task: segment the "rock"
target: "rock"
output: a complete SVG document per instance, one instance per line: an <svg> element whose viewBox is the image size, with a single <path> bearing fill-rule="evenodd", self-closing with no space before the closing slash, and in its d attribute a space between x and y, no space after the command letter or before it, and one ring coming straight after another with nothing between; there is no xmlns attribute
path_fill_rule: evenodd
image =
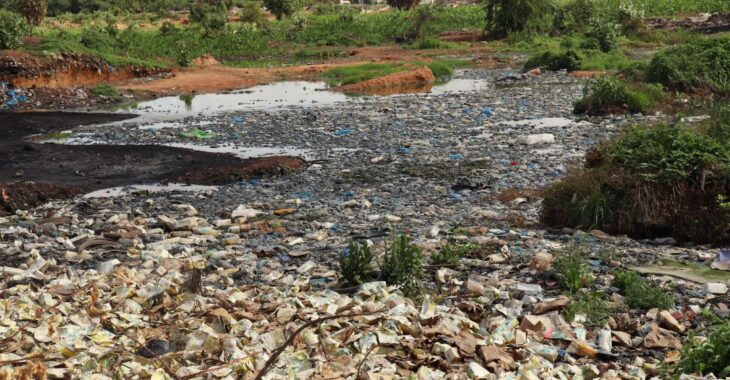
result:
<svg viewBox="0 0 730 380"><path fill-rule="evenodd" d="M553 311L558 311L563 309L570 304L571 300L569 297L561 296L557 298L549 301L544 301L537 304L533 307L533 314L537 315L541 315Z"/></svg>
<svg viewBox="0 0 730 380"><path fill-rule="evenodd" d="M684 332L685 328L682 324L675 319L669 311L663 310L658 315L658 319L660 326L676 332Z"/></svg>
<svg viewBox="0 0 730 380"><path fill-rule="evenodd" d="M516 144L527 145L550 144L555 143L555 136L552 134L531 134L533 135L519 136L515 141Z"/></svg>
<svg viewBox="0 0 730 380"><path fill-rule="evenodd" d="M722 283L706 283L704 289L707 294L719 295L723 295L728 293L728 288L726 284Z"/></svg>

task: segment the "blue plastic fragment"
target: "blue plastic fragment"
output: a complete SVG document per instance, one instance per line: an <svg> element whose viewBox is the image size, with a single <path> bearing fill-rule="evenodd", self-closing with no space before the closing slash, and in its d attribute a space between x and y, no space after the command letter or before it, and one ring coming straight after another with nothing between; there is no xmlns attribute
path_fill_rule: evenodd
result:
<svg viewBox="0 0 730 380"><path fill-rule="evenodd" d="M399 149L401 153L406 154L410 154L412 153L412 149L406 147L402 147Z"/></svg>
<svg viewBox="0 0 730 380"><path fill-rule="evenodd" d="M485 107L480 114L481 117L489 117L493 115L494 114L494 110L490 107Z"/></svg>
<svg viewBox="0 0 730 380"><path fill-rule="evenodd" d="M460 160L464 159L464 155L460 154L453 154L449 155L449 158L453 160Z"/></svg>
<svg viewBox="0 0 730 380"><path fill-rule="evenodd" d="M336 137L337 136L341 136L348 135L354 132L353 131L352 129L342 129L344 130L339 130L335 132Z"/></svg>

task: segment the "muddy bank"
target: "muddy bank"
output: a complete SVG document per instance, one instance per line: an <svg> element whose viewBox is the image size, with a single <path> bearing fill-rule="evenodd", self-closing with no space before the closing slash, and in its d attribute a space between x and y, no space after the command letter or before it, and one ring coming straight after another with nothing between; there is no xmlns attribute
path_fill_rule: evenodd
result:
<svg viewBox="0 0 730 380"><path fill-rule="evenodd" d="M0 200L0 211L11 212L16 209L40 204L51 198L66 197L89 191L138 183L177 182L207 185L219 185L255 177L282 174L303 168L306 163L302 159L290 157L272 157L243 160L228 154L209 153L177 148L152 145L75 145L39 144L27 142L26 136L53 133L81 125L124 120L134 115L68 113L50 112L46 113L0 113L0 169L0 186L2 193Z"/></svg>

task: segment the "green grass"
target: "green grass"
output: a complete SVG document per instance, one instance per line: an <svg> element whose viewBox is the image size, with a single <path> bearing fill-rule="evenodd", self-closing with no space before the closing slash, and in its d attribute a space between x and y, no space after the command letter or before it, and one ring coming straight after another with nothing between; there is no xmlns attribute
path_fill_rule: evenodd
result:
<svg viewBox="0 0 730 380"><path fill-rule="evenodd" d="M586 316L586 327L600 327L605 325L608 321L609 317L617 311L616 307L612 306L606 298L605 294L601 292L591 292L587 293L577 293L566 308L562 312L563 317L568 321L573 321L576 315L580 314Z"/></svg>
<svg viewBox="0 0 730 380"><path fill-rule="evenodd" d="M108 84L100 84L91 88L91 92L96 95L109 97L116 99L120 98L120 94L118 90L114 87Z"/></svg>
<svg viewBox="0 0 730 380"><path fill-rule="evenodd" d="M322 76L330 86L334 87L339 86L357 83L368 80L408 70L404 65L396 64L387 64L369 63L360 65L339 67L333 68L323 73Z"/></svg>
<svg viewBox="0 0 730 380"><path fill-rule="evenodd" d="M308 16L306 28L297 27L290 19L272 21L264 28L245 27L241 24L229 24L225 30L206 36L204 31L195 27L178 28L166 31L131 29L110 33L108 28L87 25L104 25L103 18L97 20L90 16L84 18L85 29L36 29L35 34L44 40L40 45L29 45L24 49L36 53L77 52L103 58L114 66L129 65L164 66L175 65L182 50L191 59L208 53L223 61L271 61L310 60L314 58L329 59L329 55L321 47L350 47L401 43L416 31L421 40L434 42L440 33L452 30L482 30L485 25L483 8L479 6L459 7L437 7L431 8L429 22L418 25L416 15L418 10L388 12L375 14L341 13Z"/></svg>
<svg viewBox="0 0 730 380"><path fill-rule="evenodd" d="M669 88L689 92L705 92L709 91L723 96L730 95L730 37L712 38L696 40L690 43L661 51L652 60L647 72L649 80L664 85Z"/></svg>
<svg viewBox="0 0 730 380"><path fill-rule="evenodd" d="M641 277L634 271L617 270L614 274L613 286L617 287L625 297L627 305L633 309L648 310L653 308L668 309L673 306L674 300L672 296Z"/></svg>
<svg viewBox="0 0 730 380"><path fill-rule="evenodd" d="M572 294L589 285L593 282L593 277L587 259L589 252L587 247L575 243L571 243L558 253L552 267L553 274L558 278L558 283L561 288Z"/></svg>
<svg viewBox="0 0 730 380"><path fill-rule="evenodd" d="M725 378L730 377L730 321L721 322L717 325L713 326L703 335L707 336L707 340L697 339L699 334L695 332L690 333L690 337L684 345L682 351L680 362L672 369L677 375L682 374L693 374L708 375L711 373L720 378Z"/></svg>
<svg viewBox="0 0 730 380"><path fill-rule="evenodd" d="M635 84L629 84L619 79L610 77L604 77L591 80L586 86L585 97L574 103L574 113L579 114L599 115L628 112L635 113L646 113L659 101L663 99L665 95L661 85Z"/></svg>

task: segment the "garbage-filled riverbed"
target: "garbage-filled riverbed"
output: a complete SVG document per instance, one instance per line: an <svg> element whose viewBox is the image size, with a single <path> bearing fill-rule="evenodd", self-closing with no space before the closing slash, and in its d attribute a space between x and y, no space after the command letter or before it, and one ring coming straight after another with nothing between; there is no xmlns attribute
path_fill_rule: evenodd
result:
<svg viewBox="0 0 730 380"><path fill-rule="evenodd" d="M593 230L551 230L539 225L540 190L567 174L591 146L620 132L627 124L652 122L664 116L621 116L585 119L572 116L572 102L581 97L585 81L557 73L519 77L519 86L497 85L510 71L468 70L457 73L457 80L482 83L471 90L425 94L347 98L335 103L243 108L216 113L184 114L155 127L141 128L139 120L71 128L56 144L163 146L233 154L246 158L284 154L304 158L304 167L274 176L252 176L216 187L186 188L177 185L113 189L70 200L54 201L0 218L0 373L22 369L44 372L49 378L196 378L379 379L403 378L444 379L649 378L661 375L662 363L674 361L703 308L728 317L727 285L730 272L709 267L719 254L719 249L677 243L668 238L637 240ZM379 278L358 287L343 286L338 259L352 240L371 243L377 261L399 233L407 235L424 251L423 293L411 299ZM571 316L564 311L583 296L561 292L551 266L557 255L578 245L585 250L592 291L605 294L602 303L616 308L602 324L589 323L584 310ZM617 268L638 270L675 301L669 308L644 310L626 307L625 296L611 284ZM478 247L452 265L434 265L431 258L447 242ZM678 266L693 277L677 276Z"/></svg>

